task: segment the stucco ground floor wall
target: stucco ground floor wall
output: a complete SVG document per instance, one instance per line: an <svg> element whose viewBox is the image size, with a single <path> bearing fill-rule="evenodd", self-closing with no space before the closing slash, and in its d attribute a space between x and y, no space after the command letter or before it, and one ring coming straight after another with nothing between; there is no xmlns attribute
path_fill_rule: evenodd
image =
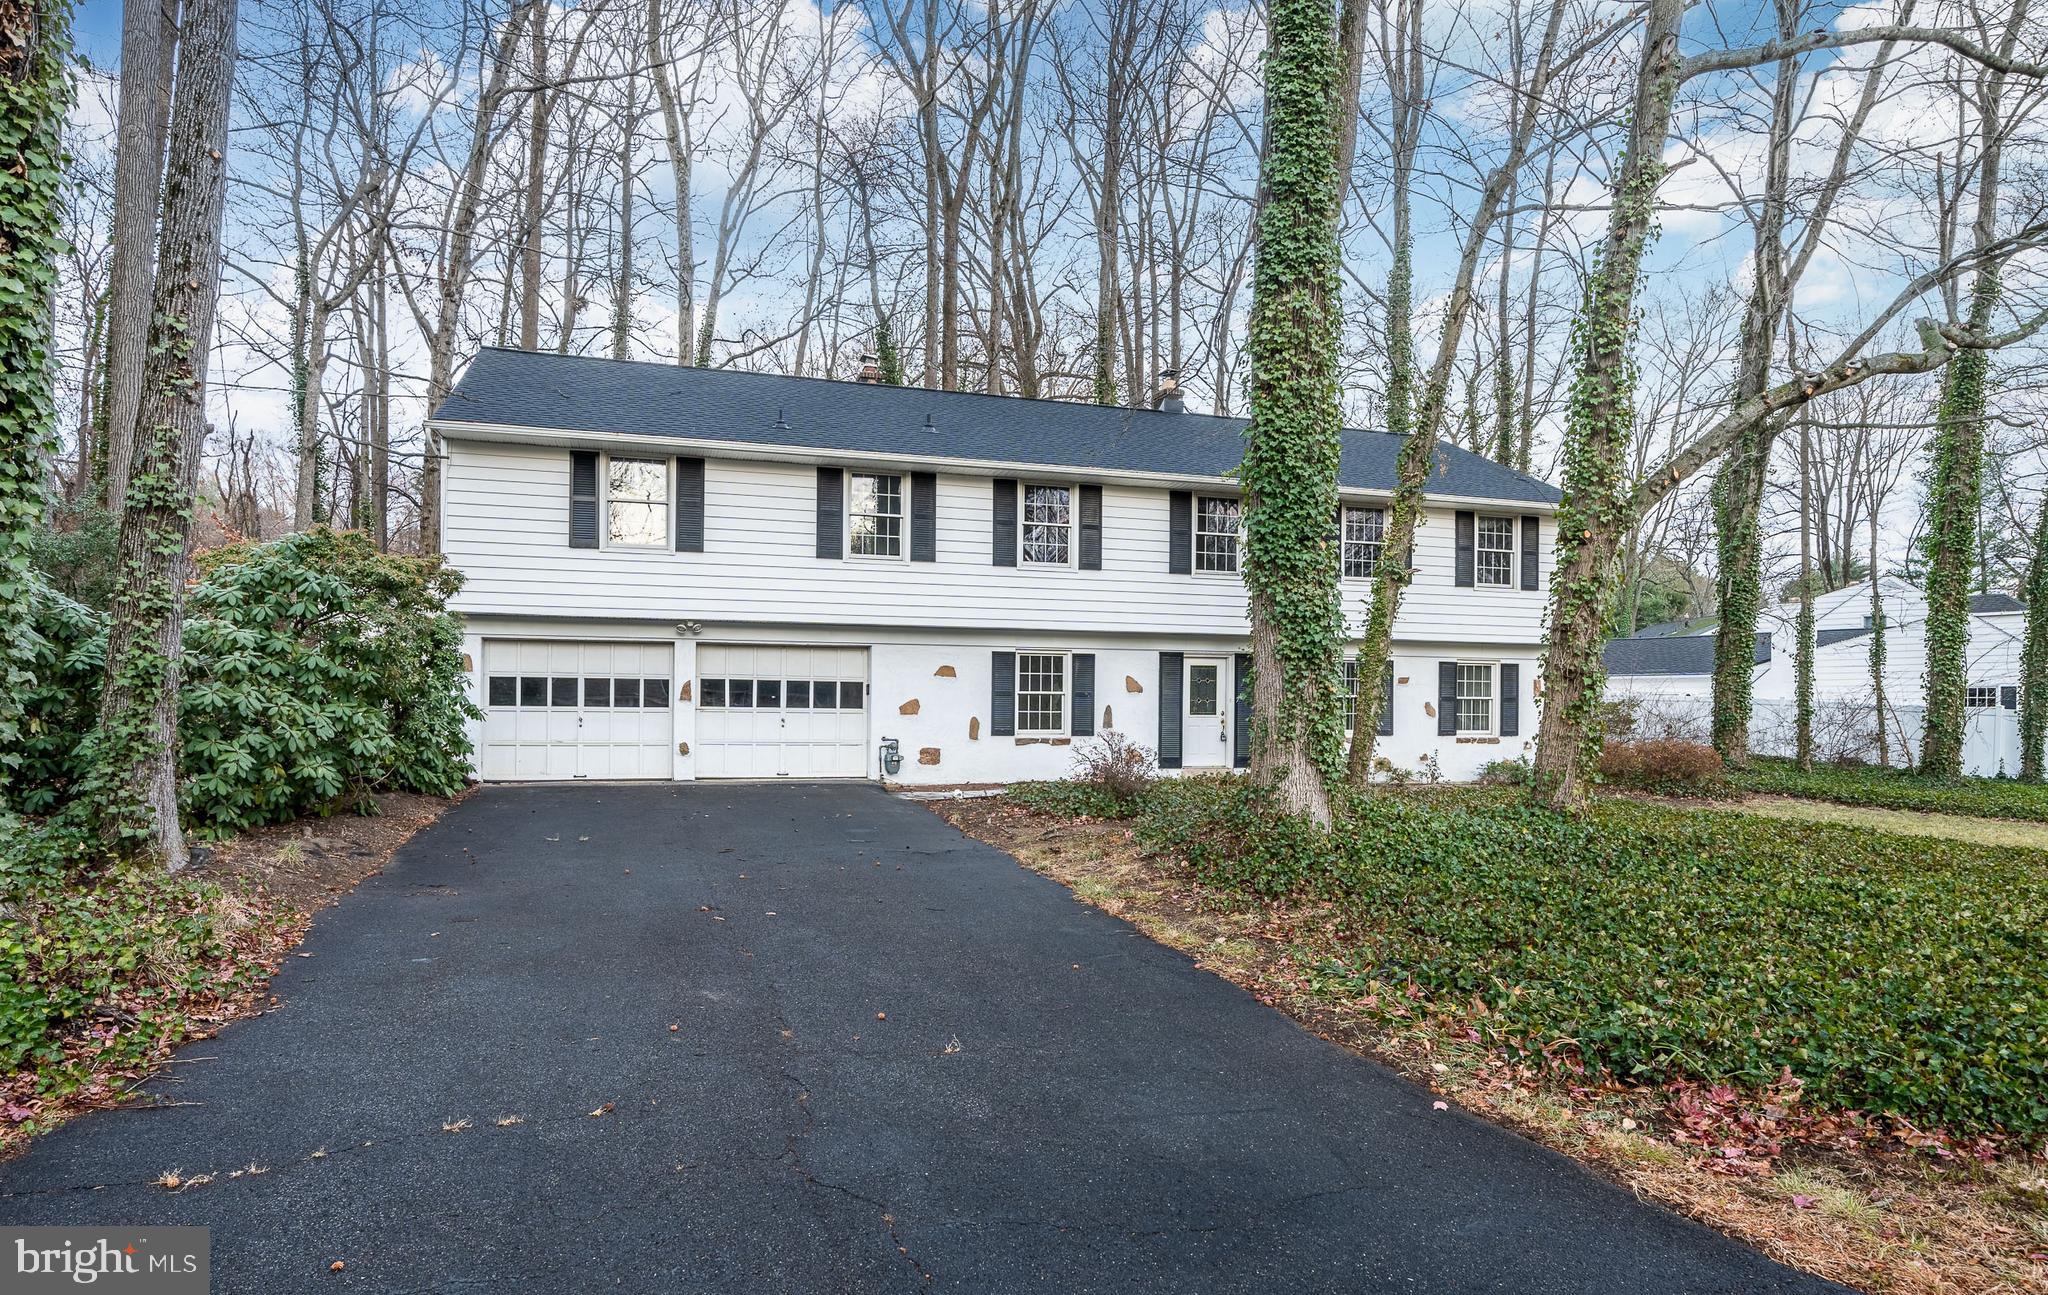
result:
<svg viewBox="0 0 2048 1295"><path fill-rule="evenodd" d="M955 786L1065 777L1089 736L1071 736L1072 716L1051 736L996 734L998 654L1060 654L1071 677L1075 653L1093 658L1093 696L1088 708L1096 735L1112 729L1156 752L1162 736L1162 695L1181 722L1187 770L1230 767L1239 721L1233 704L1243 640L1220 637L937 631L874 628L474 616L467 618L464 647L472 699L492 717L470 724L478 775L490 779L547 778L852 776L915 786ZM1378 738L1376 751L1398 768L1459 780L1474 778L1487 763L1531 755L1537 726L1539 648L1403 643L1393 658L1393 734ZM1515 664L1519 692L1515 734L1439 735L1439 680L1443 662ZM576 671L620 670L648 694L634 714L547 706L550 696L516 716L501 706L513 674L568 670L555 692L587 701L592 679L569 685ZM846 701L845 684L859 682L862 704L829 717L792 710L736 712L734 685L721 675L750 669L777 675L776 706L789 707L806 674L837 675L834 703ZM1215 719L1193 717L1187 682L1200 694L1208 677L1181 674L1190 664L1214 666L1219 695ZM803 751L775 746L777 727L814 729L835 746ZM898 770L885 776L881 754L890 739L902 759ZM520 742L552 748L508 750L515 730ZM654 706L655 683L667 689L666 705ZM735 733L761 738L735 751ZM601 728L604 743L574 745ZM1162 687L1163 668L1183 685Z"/></svg>

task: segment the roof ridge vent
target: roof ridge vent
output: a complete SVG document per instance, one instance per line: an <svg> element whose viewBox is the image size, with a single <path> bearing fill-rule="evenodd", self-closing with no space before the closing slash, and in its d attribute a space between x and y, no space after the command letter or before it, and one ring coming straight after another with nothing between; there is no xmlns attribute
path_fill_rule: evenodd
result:
<svg viewBox="0 0 2048 1295"><path fill-rule="evenodd" d="M786 419L784 409L778 406L777 418L775 426L775 430L785 432L791 430L790 425Z"/></svg>

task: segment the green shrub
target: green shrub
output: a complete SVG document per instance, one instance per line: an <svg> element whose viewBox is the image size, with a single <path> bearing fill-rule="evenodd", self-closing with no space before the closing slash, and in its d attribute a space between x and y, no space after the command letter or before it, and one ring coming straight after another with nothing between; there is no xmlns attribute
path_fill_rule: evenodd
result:
<svg viewBox="0 0 2048 1295"><path fill-rule="evenodd" d="M469 748L463 721L477 712L464 694L460 623L445 608L461 577L436 562L379 553L363 535L317 529L265 544L240 546L204 555L201 579L188 594L179 731L180 798L186 819L199 831L216 834L321 811L349 792L384 786L450 796L464 784ZM105 636L105 618L43 585L36 590L37 680L13 755L26 770L11 787L19 809L42 814L59 809L90 761Z"/></svg>
<svg viewBox="0 0 2048 1295"><path fill-rule="evenodd" d="M1667 793L1705 795L1723 794L1727 787L1724 765L1720 755L1711 745L1667 738L1610 742L1603 747L1598 767L1603 780L1616 785Z"/></svg>
<svg viewBox="0 0 2048 1295"><path fill-rule="evenodd" d="M41 1091L66 1091L93 1071L128 1067L184 1034L188 1006L232 994L265 974L254 953L267 916L196 880L107 864L86 855L76 841L43 825L0 817L0 988L0 1073L35 1071Z"/></svg>
<svg viewBox="0 0 2048 1295"><path fill-rule="evenodd" d="M1973 777L1945 780L1876 765L1829 765L1802 772L1793 761L1781 759L1758 759L1751 769L1729 771L1732 784L1741 790L1804 797L1855 805L1925 812L1942 812L2042 822L2048 822L2048 784L2031 784L2002 779Z"/></svg>
<svg viewBox="0 0 2048 1295"><path fill-rule="evenodd" d="M2048 881L2037 853L1918 838L1904 851L1896 838L1871 831L1629 801L1600 802L1587 816L1554 816L1505 791L1353 797L1329 834L1273 813L1256 788L1210 780L1180 780L1149 796L1138 830L1149 844L1180 852L1204 883L1261 895L1298 891L1339 902L1361 939L1322 973L1322 986L1351 1000L1377 993L1402 1002L1411 984L1426 1008L1458 1013L1495 1042L1534 1049L1562 1043L1622 1078L1647 1082L1686 1078L1763 1085L1789 1067L1818 1103L1892 1113L1962 1131L2048 1129Z"/></svg>
<svg viewBox="0 0 2048 1295"><path fill-rule="evenodd" d="M1132 811L1131 804L1099 785L1075 780L1020 782L1008 788L1007 796L1017 805L1040 812L1074 818L1126 818Z"/></svg>

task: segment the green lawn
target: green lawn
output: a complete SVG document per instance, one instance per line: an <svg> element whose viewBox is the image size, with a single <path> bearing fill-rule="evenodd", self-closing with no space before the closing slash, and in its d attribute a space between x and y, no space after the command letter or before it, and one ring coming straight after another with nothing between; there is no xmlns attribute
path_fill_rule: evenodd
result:
<svg viewBox="0 0 2048 1295"><path fill-rule="evenodd" d="M1790 1067L1812 1100L1835 1107L1894 1112L1926 1126L2036 1134L2048 1129L2048 868L2037 851L1617 798L1578 818L1550 815L1499 791L1370 796L1347 805L1333 834L1275 818L1241 782L1187 778L1161 784L1143 798L1136 821L1142 839L1187 859L1199 880L1249 900L1294 893L1334 901L1344 915L1345 950L1320 969L1320 988L1349 1000L1411 1001L1465 1017L1487 1038L1516 1047L1562 1046L1627 1080L1706 1079L1762 1086Z"/></svg>
<svg viewBox="0 0 2048 1295"><path fill-rule="evenodd" d="M1936 812L2043 822L2048 822L2048 784L2028 784L2005 779L1972 778L1941 780L1877 766L1821 766L1802 772L1789 760L1760 758L1750 770L1730 770L1729 783L1741 790L1908 811Z"/></svg>

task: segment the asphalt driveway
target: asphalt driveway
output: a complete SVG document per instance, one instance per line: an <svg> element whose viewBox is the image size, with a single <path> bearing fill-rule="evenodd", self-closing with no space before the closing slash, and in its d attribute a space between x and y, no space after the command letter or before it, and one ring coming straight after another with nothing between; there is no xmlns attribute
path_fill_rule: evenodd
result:
<svg viewBox="0 0 2048 1295"><path fill-rule="evenodd" d="M178 1105L75 1121L0 1168L0 1219L11 1224L192 1224L212 1227L215 1290L897 1292L1760 1292L1833 1290L1596 1179L1567 1160L1462 1114L1433 1112L1429 1094L1327 1043L921 809L863 786L487 787L401 850L387 870L325 914L274 985L283 1007L186 1049L154 1090ZM176 1194L148 1183L171 1169L215 1181Z"/></svg>

